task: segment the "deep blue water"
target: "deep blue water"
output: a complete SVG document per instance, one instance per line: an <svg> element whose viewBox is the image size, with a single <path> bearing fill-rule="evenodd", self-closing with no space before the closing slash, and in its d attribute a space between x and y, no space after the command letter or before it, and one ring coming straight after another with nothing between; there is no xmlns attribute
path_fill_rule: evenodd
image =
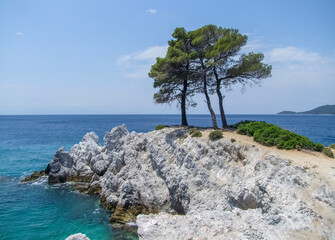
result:
<svg viewBox="0 0 335 240"><path fill-rule="evenodd" d="M106 131L110 131L115 126L125 123L130 131L145 132L149 131L159 124L175 125L180 123L180 115L52 115L46 116L0 116L0 239L63 239L72 234L80 232L85 233L90 239L129 239L136 238L136 229L121 229L111 226L108 222L110 213L100 207L98 197L85 195L74 192L71 187L62 185L50 186L44 181L33 183L20 184L19 180L36 170L44 169L58 148L64 146L68 151L73 144L78 143L87 132L94 131L98 134L101 143ZM315 142L321 142L327 146L335 141L335 115L227 115L228 123L232 124L242 120L259 120L278 125L284 128L308 137ZM206 115L188 115L189 125L200 126L211 126L210 116Z"/></svg>

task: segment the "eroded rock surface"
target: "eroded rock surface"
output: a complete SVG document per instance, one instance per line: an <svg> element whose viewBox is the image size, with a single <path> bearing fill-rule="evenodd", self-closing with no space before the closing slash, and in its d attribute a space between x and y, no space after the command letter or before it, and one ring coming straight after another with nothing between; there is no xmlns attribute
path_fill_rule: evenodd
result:
<svg viewBox="0 0 335 240"><path fill-rule="evenodd" d="M99 145L97 135L93 132L85 135L82 142L73 146L69 153L62 149L58 150L46 169L50 183L69 181L88 182L92 194L100 194L101 204L114 211L110 221L120 223L136 221L140 239L310 239L335 239L335 227L334 177L323 179L274 155L268 154L256 147L240 145L225 139L212 142L205 138L183 138L188 129L180 128L166 128L162 130L145 133L128 132L125 125L116 127L104 136L104 146Z"/></svg>

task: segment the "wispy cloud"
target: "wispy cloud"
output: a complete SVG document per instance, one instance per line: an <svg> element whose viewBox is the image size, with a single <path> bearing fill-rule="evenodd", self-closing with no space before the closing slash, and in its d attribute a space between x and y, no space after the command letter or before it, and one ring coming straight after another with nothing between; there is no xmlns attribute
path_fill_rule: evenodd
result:
<svg viewBox="0 0 335 240"><path fill-rule="evenodd" d="M270 51L267 52L266 55L268 59L267 60L271 62L314 62L319 61L323 58L317 53L313 52L307 52L304 50L296 47L288 46L290 47L275 48Z"/></svg>
<svg viewBox="0 0 335 240"><path fill-rule="evenodd" d="M131 61L137 60L140 61L150 61L150 62L154 61L157 57L161 57L165 56L168 46L169 45L164 45L162 46L153 46L148 48L144 50L139 51L129 54L122 55L117 59L116 64L120 66L121 65L129 63Z"/></svg>
<svg viewBox="0 0 335 240"><path fill-rule="evenodd" d="M147 9L146 11L147 13L156 14L157 12L157 10L155 9Z"/></svg>
<svg viewBox="0 0 335 240"><path fill-rule="evenodd" d="M282 107L293 110L303 110L303 106L304 104L307 110L310 106L316 106L324 104L334 104L333 90L335 87L335 56L324 56L316 52L308 51L297 47L289 46L287 47L275 48L265 53L265 62L273 65L272 79L267 80L269 89L266 91L271 91L272 88L277 90L271 97L274 101L278 101Z"/></svg>
<svg viewBox="0 0 335 240"><path fill-rule="evenodd" d="M143 51L140 51L134 54L133 59L140 60L154 60L158 57L164 57L167 51L168 45L164 45L162 46L154 46L150 47Z"/></svg>
<svg viewBox="0 0 335 240"><path fill-rule="evenodd" d="M155 61L157 57L164 57L167 51L168 45L164 45L162 46L153 46L141 51L138 51L133 53L122 55L116 60L116 65L118 65L122 71L126 71L123 75L124 77L133 79L146 78L151 66Z"/></svg>
<svg viewBox="0 0 335 240"><path fill-rule="evenodd" d="M22 32L18 32L17 31L16 35L20 36L24 34Z"/></svg>

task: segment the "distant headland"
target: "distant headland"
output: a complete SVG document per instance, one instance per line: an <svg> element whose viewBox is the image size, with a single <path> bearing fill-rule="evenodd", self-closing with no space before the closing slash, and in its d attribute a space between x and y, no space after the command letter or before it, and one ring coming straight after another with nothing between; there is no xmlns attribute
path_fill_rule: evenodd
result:
<svg viewBox="0 0 335 240"><path fill-rule="evenodd" d="M279 112L278 114L335 114L335 105L324 105L319 107L318 107L311 110L302 112L286 111Z"/></svg>

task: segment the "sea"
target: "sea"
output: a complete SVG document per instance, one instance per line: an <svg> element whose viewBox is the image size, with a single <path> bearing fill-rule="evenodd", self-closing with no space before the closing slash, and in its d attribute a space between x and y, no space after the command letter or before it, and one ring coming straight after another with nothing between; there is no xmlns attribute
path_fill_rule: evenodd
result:
<svg viewBox="0 0 335 240"><path fill-rule="evenodd" d="M20 183L20 180L34 171L44 169L55 153L59 148L64 146L66 150L70 150L71 146L79 142L86 133L93 131L97 133L102 144L104 134L115 126L125 123L129 131L146 132L153 130L158 125L180 125L180 115L55 115L9 116L1 115L0 120L0 239L6 240L19 239L35 240L42 239L64 239L70 235L80 232L86 234L90 239L103 240L138 239L136 226L122 226L109 224L109 218L111 214L100 206L98 196L91 196L79 193L69 184L48 185L46 178L32 183ZM255 120L268 122L302 135L306 136L316 143L322 143L327 146L335 142L335 115L227 115L228 124L233 124L242 120ZM189 125L205 127L211 127L211 119L209 115L188 115Z"/></svg>

